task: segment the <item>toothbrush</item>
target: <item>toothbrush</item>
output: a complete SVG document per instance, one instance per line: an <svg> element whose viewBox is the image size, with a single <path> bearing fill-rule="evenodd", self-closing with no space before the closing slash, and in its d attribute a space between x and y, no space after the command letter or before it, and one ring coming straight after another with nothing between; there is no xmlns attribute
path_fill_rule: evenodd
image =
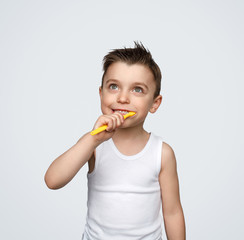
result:
<svg viewBox="0 0 244 240"><path fill-rule="evenodd" d="M92 135L95 135L105 130L106 130L107 126L108 125L104 125L96 129L89 133ZM123 114L124 119L125 119L136 114L135 112L130 112L128 113L124 115Z"/></svg>

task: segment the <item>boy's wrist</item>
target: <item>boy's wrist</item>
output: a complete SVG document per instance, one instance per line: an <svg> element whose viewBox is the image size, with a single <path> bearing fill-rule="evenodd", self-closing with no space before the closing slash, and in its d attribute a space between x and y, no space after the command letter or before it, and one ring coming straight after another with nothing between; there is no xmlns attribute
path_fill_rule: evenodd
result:
<svg viewBox="0 0 244 240"><path fill-rule="evenodd" d="M83 138L85 140L86 138L86 140L90 146L91 146L95 149L96 147L102 143L101 141L97 140L96 136L93 136L89 133L91 132L88 132L82 136L77 142L78 145L79 143Z"/></svg>

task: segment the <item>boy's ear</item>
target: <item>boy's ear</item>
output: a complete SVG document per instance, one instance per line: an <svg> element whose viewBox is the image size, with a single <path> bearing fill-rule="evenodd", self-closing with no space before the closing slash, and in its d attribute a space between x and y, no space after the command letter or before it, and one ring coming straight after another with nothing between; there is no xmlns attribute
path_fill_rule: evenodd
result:
<svg viewBox="0 0 244 240"><path fill-rule="evenodd" d="M155 113L159 107L162 101L162 95L160 95L156 97L153 101L153 103L149 111L151 113Z"/></svg>
<svg viewBox="0 0 244 240"><path fill-rule="evenodd" d="M99 90L100 100L102 97L102 89L100 85Z"/></svg>

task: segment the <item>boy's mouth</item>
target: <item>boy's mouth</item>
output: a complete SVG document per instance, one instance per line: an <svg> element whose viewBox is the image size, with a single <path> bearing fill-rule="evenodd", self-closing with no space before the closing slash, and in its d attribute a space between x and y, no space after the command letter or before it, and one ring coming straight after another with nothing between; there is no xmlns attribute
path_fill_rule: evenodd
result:
<svg viewBox="0 0 244 240"><path fill-rule="evenodd" d="M124 115L130 112L129 110L121 109L112 109L114 114L114 112L119 112L123 114Z"/></svg>

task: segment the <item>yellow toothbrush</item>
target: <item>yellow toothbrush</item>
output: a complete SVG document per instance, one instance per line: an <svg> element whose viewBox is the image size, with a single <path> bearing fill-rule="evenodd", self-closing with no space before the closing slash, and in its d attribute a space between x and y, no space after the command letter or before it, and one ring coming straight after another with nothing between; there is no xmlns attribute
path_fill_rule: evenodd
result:
<svg viewBox="0 0 244 240"><path fill-rule="evenodd" d="M89 133L92 135L95 135L105 130L106 130L107 126L108 125L104 125L96 129ZM124 119L125 119L136 114L135 112L130 112L128 113L124 115L123 114Z"/></svg>

